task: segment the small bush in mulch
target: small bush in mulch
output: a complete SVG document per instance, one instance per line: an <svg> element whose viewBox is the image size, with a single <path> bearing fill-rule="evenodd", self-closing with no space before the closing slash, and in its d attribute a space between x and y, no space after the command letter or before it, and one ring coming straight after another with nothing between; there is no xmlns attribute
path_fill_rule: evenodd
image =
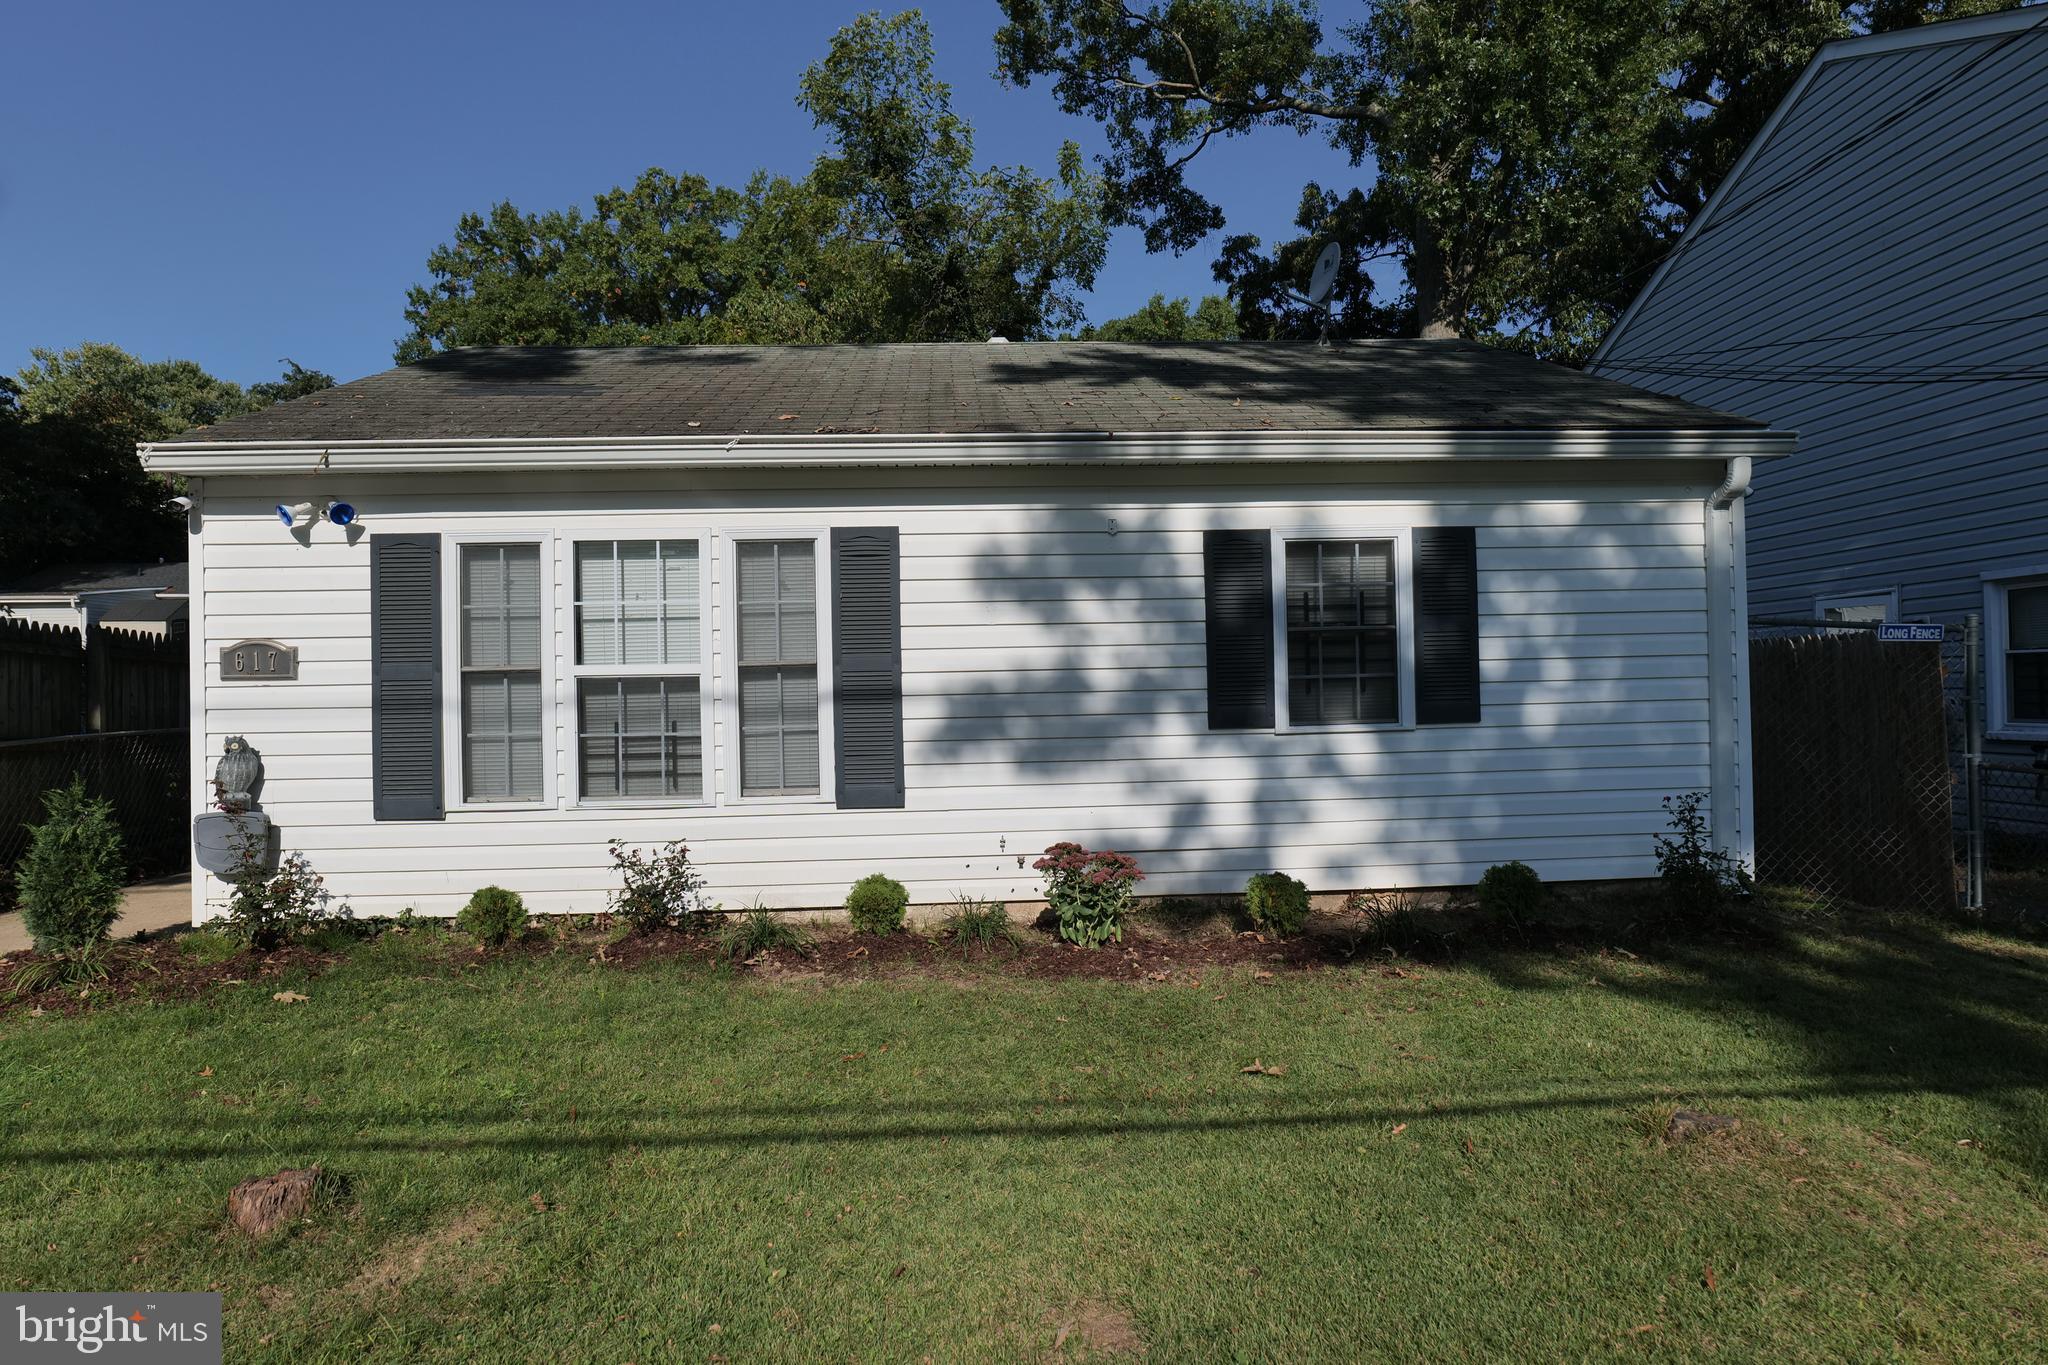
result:
<svg viewBox="0 0 2048 1365"><path fill-rule="evenodd" d="M1550 896L1538 873L1524 863L1511 861L1491 866L1481 877L1476 888L1476 896L1480 909L1489 920L1516 930L1525 930L1538 923Z"/></svg>
<svg viewBox="0 0 2048 1365"><path fill-rule="evenodd" d="M902 929L909 898L905 887L899 882L883 874L877 873L864 877L853 885L844 904L856 932L874 935L889 935Z"/></svg>
<svg viewBox="0 0 2048 1365"><path fill-rule="evenodd" d="M517 893L498 886L485 886L475 892L457 916L457 926L487 947L501 946L524 931L529 916L522 897Z"/></svg>
<svg viewBox="0 0 2048 1365"><path fill-rule="evenodd" d="M662 929L683 930L699 927L714 911L705 893L705 879L690 860L688 846L681 841L672 841L647 852L614 839L607 848L622 886L610 896L609 910L639 934L649 934Z"/></svg>
<svg viewBox="0 0 2048 1365"><path fill-rule="evenodd" d="M1245 895L1245 911L1248 919L1259 930L1282 938L1298 934L1308 919L1310 905L1308 889L1304 882L1276 871L1254 875L1247 883Z"/></svg>

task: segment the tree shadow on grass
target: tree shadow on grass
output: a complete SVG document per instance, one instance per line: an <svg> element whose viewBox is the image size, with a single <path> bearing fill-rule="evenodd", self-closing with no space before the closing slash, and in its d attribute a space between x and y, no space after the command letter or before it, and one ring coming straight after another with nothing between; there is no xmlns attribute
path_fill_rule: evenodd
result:
<svg viewBox="0 0 2048 1365"><path fill-rule="evenodd" d="M2037 1174L2048 1174L2048 1027L2041 1018L2048 997L2048 961L1986 935L1948 932L1943 925L1886 917L1842 917L1821 932L1792 933L1764 921L1755 934L1664 938L1645 954L1662 970L1603 972L1603 987L1656 1006L1724 1019L1740 1019L1798 1054L1817 1091L1842 1095L1925 1094L1950 1096L1987 1105L2007 1123L2008 1155ZM1546 988L1528 956L1492 951L1466 960L1516 992ZM1708 1077L1700 1077L1702 1096L1721 1096Z"/></svg>

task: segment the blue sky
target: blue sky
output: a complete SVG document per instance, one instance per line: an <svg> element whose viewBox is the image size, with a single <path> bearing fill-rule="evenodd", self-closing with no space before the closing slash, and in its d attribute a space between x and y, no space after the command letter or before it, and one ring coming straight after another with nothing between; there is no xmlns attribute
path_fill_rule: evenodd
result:
<svg viewBox="0 0 2048 1365"><path fill-rule="evenodd" d="M110 341L149 359L184 357L244 384L276 376L283 356L348 379L388 367L407 285L423 279L426 253L450 235L458 214L508 198L526 210L580 203L654 164L735 184L757 167L801 174L822 144L793 100L798 72L824 52L832 31L868 6L768 0L731 4L417 0L410 4L70 3L15 5L0 32L0 373L21 369L31 347ZM995 0L946 0L924 6L957 107L977 129L979 160L1051 168L1063 137L1099 147L1094 124L1061 115L1048 88L1005 89L992 78ZM1272 132L1203 153L1197 181L1224 206L1233 230L1285 236L1303 182L1353 184L1356 174L1322 141ZM1180 258L1148 255L1135 232L1118 232L1089 307L1096 320L1130 311L1153 292L1194 296L1211 289L1212 243Z"/></svg>

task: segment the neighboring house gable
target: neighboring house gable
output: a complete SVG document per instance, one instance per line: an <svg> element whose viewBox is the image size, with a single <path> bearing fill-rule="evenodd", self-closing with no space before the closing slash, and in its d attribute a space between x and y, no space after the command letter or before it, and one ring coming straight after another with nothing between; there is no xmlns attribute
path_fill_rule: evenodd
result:
<svg viewBox="0 0 2048 1365"><path fill-rule="evenodd" d="M1800 435L1797 458L1759 469L1747 508L1750 607L1758 615L1958 621L1968 612L1987 611L1990 642L2016 646L1991 662L1995 730L2048 738L2048 697L2037 722L2019 696L2036 667L2019 656L2048 624L2005 607L2036 600L2020 588L2048 580L2048 143L2048 6L1834 43L1823 49L1675 251L1617 325L1590 366L1594 373L1755 418Z"/></svg>

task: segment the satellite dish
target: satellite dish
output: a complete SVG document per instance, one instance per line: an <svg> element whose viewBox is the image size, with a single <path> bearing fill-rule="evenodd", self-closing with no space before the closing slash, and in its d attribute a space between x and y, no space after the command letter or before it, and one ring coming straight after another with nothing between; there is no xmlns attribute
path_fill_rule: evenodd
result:
<svg viewBox="0 0 2048 1365"><path fill-rule="evenodd" d="M1319 306L1325 304L1334 287L1342 258L1341 248L1337 243L1331 242L1325 246L1314 264L1306 297L1310 303Z"/></svg>

